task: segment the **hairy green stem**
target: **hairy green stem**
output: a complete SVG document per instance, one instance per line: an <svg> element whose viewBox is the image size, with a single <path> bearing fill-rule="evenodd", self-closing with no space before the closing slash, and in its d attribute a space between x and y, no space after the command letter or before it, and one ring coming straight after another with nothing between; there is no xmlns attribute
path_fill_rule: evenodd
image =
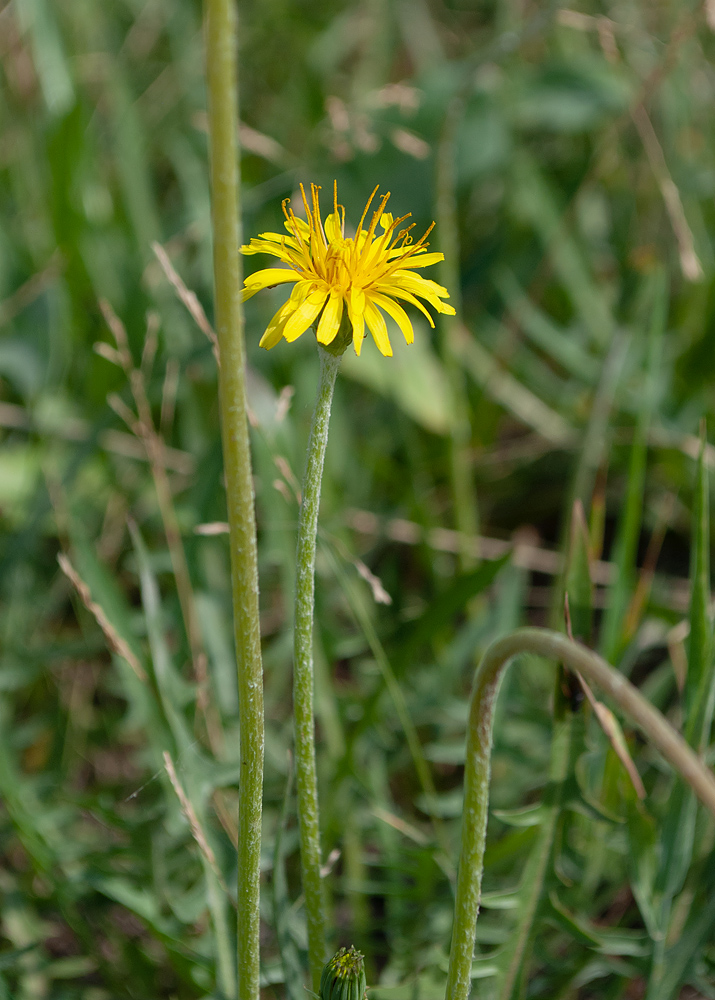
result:
<svg viewBox="0 0 715 1000"><path fill-rule="evenodd" d="M313 990L318 993L325 956L325 923L321 874L321 856L315 747L313 641L314 603L314 582L318 517L322 477L333 393L340 360L319 345L320 373L318 393L310 432L300 511L296 564L296 585L294 631L294 700L296 783L300 838L301 871L307 919L308 955Z"/></svg>
<svg viewBox="0 0 715 1000"><path fill-rule="evenodd" d="M219 343L220 402L232 577L232 592L239 695L240 745L238 855L238 916L237 955L239 1000L258 1000L260 985L259 937L260 865L264 740L263 691L258 592L257 544L245 383L245 350L241 299L242 271L239 250L240 236L237 66L237 30L234 0L205 0L207 70L215 294L215 320Z"/></svg>
<svg viewBox="0 0 715 1000"><path fill-rule="evenodd" d="M471 699L466 759L462 836L453 932L446 995L447 1000L468 1000L471 983L471 970L480 897L488 810L490 766L494 705L505 667L516 654L530 652L565 664L602 689L631 719L689 784L703 803L715 816L715 777L681 736L626 678L595 653L559 633L539 628L521 628L494 642L487 650L476 672Z"/></svg>

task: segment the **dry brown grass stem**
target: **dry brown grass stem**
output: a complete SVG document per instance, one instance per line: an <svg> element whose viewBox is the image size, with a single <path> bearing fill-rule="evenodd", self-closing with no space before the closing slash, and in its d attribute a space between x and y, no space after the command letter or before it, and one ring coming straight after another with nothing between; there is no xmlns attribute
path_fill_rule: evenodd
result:
<svg viewBox="0 0 715 1000"><path fill-rule="evenodd" d="M693 235L687 220L679 190L672 178L660 142L644 105L641 104L632 111L632 119L643 145L652 171L658 184L678 246L681 270L685 279L692 282L700 281L703 277L703 269L695 249Z"/></svg>
<svg viewBox="0 0 715 1000"><path fill-rule="evenodd" d="M63 553L59 553L57 558L61 569L72 584L87 610L92 614L103 633L111 649L126 661L140 680L146 681L147 677L143 668L133 651L108 619L102 607L93 600L90 589L74 568L68 557Z"/></svg>
<svg viewBox="0 0 715 1000"><path fill-rule="evenodd" d="M194 320L196 324L212 344L212 348L217 364L220 364L218 339L195 293L188 288L174 268L165 249L157 242L152 242L152 249L165 275L175 290L179 299L184 305Z"/></svg>
<svg viewBox="0 0 715 1000"><path fill-rule="evenodd" d="M106 301L100 301L100 308L117 345L114 355L127 376L136 408L136 414L115 394L108 398L109 404L122 418L144 446L150 467L169 552L185 629L190 650L194 674L198 687L197 704L204 721L211 750L217 756L222 756L224 743L220 716L210 699L207 668L207 660L202 641L191 580L167 471L164 436L155 426L146 389L145 370L149 367L155 351L156 324L149 315L142 368L136 367L129 349L126 331L122 322ZM162 412L165 433L169 430L168 421L169 409L173 410L173 403L168 402L179 374L169 363L165 377ZM101 352L108 360L112 360L111 349Z"/></svg>
<svg viewBox="0 0 715 1000"><path fill-rule="evenodd" d="M229 895L227 887L220 870L214 853L206 837L205 833L192 804L181 784L176 773L173 761L168 751L164 751L163 756L164 763L169 779L181 805L182 811L189 823L192 835L205 859L214 873L223 890Z"/></svg>

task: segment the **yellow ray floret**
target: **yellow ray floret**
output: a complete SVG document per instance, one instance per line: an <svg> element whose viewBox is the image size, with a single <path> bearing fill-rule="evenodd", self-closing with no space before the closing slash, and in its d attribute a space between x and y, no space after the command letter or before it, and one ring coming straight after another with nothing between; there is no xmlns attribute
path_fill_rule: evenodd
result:
<svg viewBox="0 0 715 1000"><path fill-rule="evenodd" d="M390 193L382 197L366 225L368 215L378 189L373 191L366 205L354 236L345 237L345 209L337 200L337 186L335 182L332 213L322 222L319 203L319 187L311 184L310 201L302 185L300 189L307 221L297 218L290 207L288 198L283 204L287 234L263 233L241 249L244 254L266 253L276 257L286 266L261 269L245 279L243 293L244 301L262 289L284 283L295 283L289 299L274 315L259 342L262 347L271 348L284 338L291 343L315 323L318 342L327 346L335 340L345 314L350 322L355 353L360 354L366 325L382 354L390 357L392 353L384 312L393 319L409 344L415 339L411 320L398 300L417 307L434 326L431 315L420 300L424 300L439 313L454 315L454 309L442 300L450 297L444 287L413 272L415 268L427 267L444 259L442 253L426 252L431 225L420 241L413 243L410 234L413 225L399 228L410 216L395 218L385 210Z"/></svg>

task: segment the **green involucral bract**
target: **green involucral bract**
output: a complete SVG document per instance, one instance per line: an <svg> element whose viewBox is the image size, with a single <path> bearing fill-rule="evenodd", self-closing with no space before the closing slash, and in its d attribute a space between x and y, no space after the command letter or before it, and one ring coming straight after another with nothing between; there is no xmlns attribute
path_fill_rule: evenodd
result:
<svg viewBox="0 0 715 1000"><path fill-rule="evenodd" d="M366 981L363 955L352 946L348 949L343 946L325 966L321 975L320 994L320 1000L364 1000L366 993Z"/></svg>

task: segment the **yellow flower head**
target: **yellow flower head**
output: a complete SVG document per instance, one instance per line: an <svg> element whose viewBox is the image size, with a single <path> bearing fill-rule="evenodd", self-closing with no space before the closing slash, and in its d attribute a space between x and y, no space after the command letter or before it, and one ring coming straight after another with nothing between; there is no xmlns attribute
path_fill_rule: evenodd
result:
<svg viewBox="0 0 715 1000"><path fill-rule="evenodd" d="M417 306L434 326L431 316L417 296L423 299L441 313L453 315L455 309L441 300L450 296L445 288L414 273L413 269L432 265L444 259L442 253L426 253L427 239L434 222L419 241L413 243L409 234L414 225L398 229L410 215L395 219L385 209L390 193L383 196L366 229L364 224L378 188L374 190L363 212L354 237L345 237L345 209L337 200L337 187L334 183L334 211L322 222L320 212L318 186L311 184L312 207L301 184L301 190L307 222L297 218L289 206L289 199L284 200L285 227L290 235L263 233L241 249L244 254L269 253L289 266L259 270L245 279L243 293L244 301L262 289L284 283L296 283L290 298L274 315L260 341L260 346L271 349L283 338L292 343L319 318L316 332L319 343L330 346L338 334L346 307L356 354L360 354L366 324L383 356L392 356L392 350L382 310L394 319L409 345L415 339L412 323L397 299Z"/></svg>

